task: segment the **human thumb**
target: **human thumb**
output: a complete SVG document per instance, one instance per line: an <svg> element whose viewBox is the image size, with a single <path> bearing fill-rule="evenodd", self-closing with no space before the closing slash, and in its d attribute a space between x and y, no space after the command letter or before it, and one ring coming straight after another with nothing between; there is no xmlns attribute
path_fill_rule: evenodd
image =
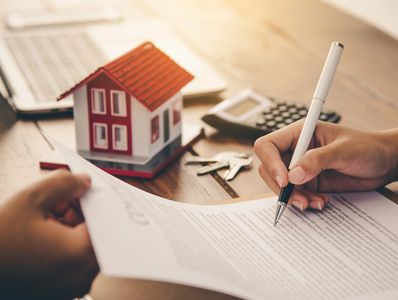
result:
<svg viewBox="0 0 398 300"><path fill-rule="evenodd" d="M90 177L85 174L74 174L63 170L54 171L35 184L30 189L34 197L32 197L33 201L39 208L50 209L56 204L62 202L69 202L84 195L90 186Z"/></svg>
<svg viewBox="0 0 398 300"><path fill-rule="evenodd" d="M329 164L333 155L331 146L328 145L323 147L317 148L312 149L306 152L305 154L299 162L295 164L288 174L289 182L299 185L304 184L310 181L321 173L322 171L331 167Z"/></svg>

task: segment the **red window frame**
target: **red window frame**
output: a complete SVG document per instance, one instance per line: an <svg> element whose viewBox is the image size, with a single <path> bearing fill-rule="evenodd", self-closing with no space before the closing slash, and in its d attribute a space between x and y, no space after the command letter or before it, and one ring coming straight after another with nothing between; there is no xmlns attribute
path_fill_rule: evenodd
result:
<svg viewBox="0 0 398 300"><path fill-rule="evenodd" d="M93 122L92 126L93 138L93 147L96 149L100 149L104 150L109 149L108 129L108 124L99 122ZM101 127L105 129L104 133L105 135L104 139L105 141L105 145L102 145L98 144L97 137L97 132L96 128L99 127Z"/></svg>
<svg viewBox="0 0 398 300"><path fill-rule="evenodd" d="M127 127L126 125L114 124L112 126L112 149L116 151L127 151L128 149L128 142L127 131L128 133ZM123 138L125 144L124 147L118 147L117 144L117 132L116 134L117 129L118 128L121 130L124 130L124 134L123 136L121 131L120 131L121 137L122 139L124 136L124 140Z"/></svg>
<svg viewBox="0 0 398 300"><path fill-rule="evenodd" d="M105 89L99 88L91 88L91 113L99 115L105 115L107 114L106 103L106 93ZM102 94L102 99L103 111L99 110L99 109L97 106L95 94L97 92L101 94Z"/></svg>
<svg viewBox="0 0 398 300"><path fill-rule="evenodd" d="M112 90L110 91L111 97L111 112L113 116L124 117L128 116L127 115L126 98L126 94L122 91L116 90ZM118 102L119 113L116 113L114 110L115 102L117 98ZM117 97L114 96L117 95Z"/></svg>
<svg viewBox="0 0 398 300"><path fill-rule="evenodd" d="M160 133L160 123L159 116L157 115L151 119L151 142L153 143L159 139Z"/></svg>

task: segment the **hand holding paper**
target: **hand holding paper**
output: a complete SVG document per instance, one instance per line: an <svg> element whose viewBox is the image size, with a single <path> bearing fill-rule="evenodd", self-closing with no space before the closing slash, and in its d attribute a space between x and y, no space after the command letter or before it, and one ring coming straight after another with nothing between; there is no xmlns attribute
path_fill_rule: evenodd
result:
<svg viewBox="0 0 398 300"><path fill-rule="evenodd" d="M376 296L380 299L392 299L398 296L398 284L395 279L398 274L398 230L396 224L398 206L377 193L341 194L331 195L330 205L322 212L300 212L290 208L286 212L284 220L275 231L272 226L274 200L267 199L219 206L200 206L174 202L139 190L103 172L71 151L56 143L58 149L62 152L74 172L87 172L92 178L92 188L81 203L93 244L102 272L108 275L173 282L216 290L246 299L363 299ZM281 278L288 288L280 288Z"/></svg>
<svg viewBox="0 0 398 300"><path fill-rule="evenodd" d="M54 172L46 176L39 181L17 193L0 207L0 243L1 247L0 260L0 299L70 299L82 296L90 290L91 284L98 272L98 267L85 224L80 211L77 210L79 198L85 194L90 185L90 179L84 175L73 175L69 172L63 170Z"/></svg>

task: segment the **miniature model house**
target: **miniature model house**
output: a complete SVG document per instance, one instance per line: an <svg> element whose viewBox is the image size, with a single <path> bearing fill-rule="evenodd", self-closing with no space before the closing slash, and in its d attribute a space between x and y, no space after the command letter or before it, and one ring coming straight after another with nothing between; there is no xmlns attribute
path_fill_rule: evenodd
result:
<svg viewBox="0 0 398 300"><path fill-rule="evenodd" d="M141 165L147 163L158 153L168 145L181 139L181 120L182 100L181 89L194 77L178 65L149 41L141 45L97 70L58 98L59 100L73 93L74 103L74 117L75 121L77 150L83 156L89 159L100 161L128 163Z"/></svg>

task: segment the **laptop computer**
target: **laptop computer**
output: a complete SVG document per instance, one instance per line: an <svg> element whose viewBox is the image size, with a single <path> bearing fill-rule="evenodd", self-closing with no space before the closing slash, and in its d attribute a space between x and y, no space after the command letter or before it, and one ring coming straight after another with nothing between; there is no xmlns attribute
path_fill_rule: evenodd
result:
<svg viewBox="0 0 398 300"><path fill-rule="evenodd" d="M59 95L99 67L147 40L151 41L184 68L195 76L195 79L182 90L184 97L193 97L219 93L226 88L226 83L213 68L189 49L164 22L155 19L141 21L73 27L42 28L24 31L8 31L0 39L0 72L3 88L3 92L19 114L41 114L66 111L70 111L73 103L71 98L59 102L55 101Z"/></svg>

